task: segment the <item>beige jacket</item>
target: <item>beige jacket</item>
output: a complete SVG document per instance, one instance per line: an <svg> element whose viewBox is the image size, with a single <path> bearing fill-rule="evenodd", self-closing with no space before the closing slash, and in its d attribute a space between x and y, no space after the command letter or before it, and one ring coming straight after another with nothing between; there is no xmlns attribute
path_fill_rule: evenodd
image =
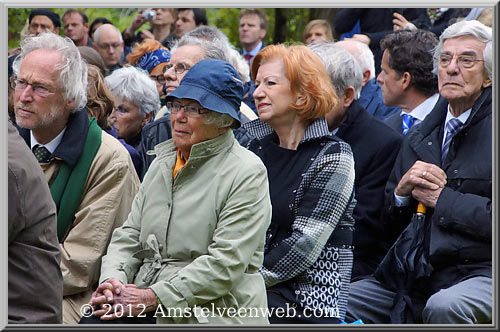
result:
<svg viewBox="0 0 500 332"><path fill-rule="evenodd" d="M92 293L92 288L98 281L101 263L101 257L105 254L113 230L121 225L125 221L130 210L133 199L138 190L140 183L129 154L119 141L103 131L101 146L98 151L91 166L84 189L84 196L75 216L75 220L61 245L61 268L63 276L63 323L77 323L80 317L80 307L89 301ZM60 165L60 160L55 161L41 165L49 184L53 182Z"/></svg>

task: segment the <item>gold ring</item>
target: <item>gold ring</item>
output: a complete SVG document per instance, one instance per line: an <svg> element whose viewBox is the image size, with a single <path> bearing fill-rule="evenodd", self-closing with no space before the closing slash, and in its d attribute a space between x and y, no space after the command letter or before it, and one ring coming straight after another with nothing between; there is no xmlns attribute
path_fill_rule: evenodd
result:
<svg viewBox="0 0 500 332"><path fill-rule="evenodd" d="M422 177L425 177L427 173L425 170L422 174Z"/></svg>

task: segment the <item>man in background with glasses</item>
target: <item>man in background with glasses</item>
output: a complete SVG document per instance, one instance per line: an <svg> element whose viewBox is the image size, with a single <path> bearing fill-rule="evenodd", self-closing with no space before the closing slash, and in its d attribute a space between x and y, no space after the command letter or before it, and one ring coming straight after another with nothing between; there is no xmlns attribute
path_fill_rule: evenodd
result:
<svg viewBox="0 0 500 332"><path fill-rule="evenodd" d="M352 319L360 318L366 323L484 324L492 324L492 86L493 43L491 28L473 20L455 23L444 31L434 52L434 71L437 75L440 98L430 114L406 136L386 188L387 232L402 229L406 227L375 272L374 277L351 283L348 316ZM412 218L419 202L427 208L420 218Z"/></svg>
<svg viewBox="0 0 500 332"><path fill-rule="evenodd" d="M117 28L111 24L102 24L94 33L94 41L92 46L101 56L110 73L114 70L122 67L123 56L124 52L124 44L121 33L118 28Z"/></svg>

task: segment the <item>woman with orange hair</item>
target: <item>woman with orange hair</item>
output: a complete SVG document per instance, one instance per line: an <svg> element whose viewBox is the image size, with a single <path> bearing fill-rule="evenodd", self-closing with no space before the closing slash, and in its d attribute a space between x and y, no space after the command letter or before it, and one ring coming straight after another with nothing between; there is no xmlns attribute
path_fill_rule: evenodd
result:
<svg viewBox="0 0 500 332"><path fill-rule="evenodd" d="M324 116L340 101L333 88L323 63L311 50L302 45L271 45L262 49L255 57L252 63L251 74L256 87L253 95L260 118L243 125L255 138L248 147L261 158L267 168L272 206L272 221L267 233L264 262L260 270L266 283L269 308L283 308L287 312L295 310L295 317L270 317L270 323L339 323L344 320L353 259L352 246L352 235L354 223L352 213L355 203L353 196L354 174L354 159L349 145L330 133Z"/></svg>

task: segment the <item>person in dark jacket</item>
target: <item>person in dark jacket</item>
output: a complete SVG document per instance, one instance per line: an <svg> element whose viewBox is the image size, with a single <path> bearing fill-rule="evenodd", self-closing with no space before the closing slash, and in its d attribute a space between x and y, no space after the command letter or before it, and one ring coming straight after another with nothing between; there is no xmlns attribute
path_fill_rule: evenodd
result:
<svg viewBox="0 0 500 332"><path fill-rule="evenodd" d="M398 238L371 278L352 283L348 311L349 319L362 318L365 323L407 323L420 322L431 324L489 323L492 319L492 137L492 66L493 46L491 29L476 21L461 21L450 26L442 34L435 52L434 70L437 74L440 99L429 116L409 132L405 139L386 188L386 208L391 222L387 229L397 231L408 225ZM427 211L424 217L412 216L419 202L425 206Z"/></svg>
<svg viewBox="0 0 500 332"><path fill-rule="evenodd" d="M380 65L382 57L382 52L379 45L384 36L393 30L393 13L398 12L411 20L416 18L426 9L420 8L343 8L338 11L335 17L334 24L334 28L337 34L347 33L353 29L359 20L360 33L354 34L352 38L368 45L374 54L375 60L376 76L380 71Z"/></svg>
<svg viewBox="0 0 500 332"><path fill-rule="evenodd" d="M387 252L390 246L385 242L383 225L380 219L380 214L384 204L384 189L403 138L382 122L371 115L360 105L359 99L363 78L362 71L356 60L347 50L333 43L322 43L309 46L321 59L325 65L335 88L342 101L338 106L326 115L329 128L334 134L350 145L353 152L355 164L355 195L357 202L353 213L356 227L353 235L354 251L354 260L351 278L353 280L373 273L375 269Z"/></svg>
<svg viewBox="0 0 500 332"><path fill-rule="evenodd" d="M62 309L63 291L62 275L60 267L60 249L57 237L57 226L56 207L51 197L48 185L36 159L19 135L15 127L9 121L8 126L8 323L49 324L60 324L62 320Z"/></svg>
<svg viewBox="0 0 500 332"><path fill-rule="evenodd" d="M418 29L413 31L403 30L388 34L381 42L381 47L383 51L382 70L376 79L382 88L382 92L385 105L401 107L401 111L393 114L383 121L396 132L404 136L412 127L425 119L439 99L437 78L433 71L433 51L438 43L437 37L430 31Z"/></svg>
<svg viewBox="0 0 500 332"><path fill-rule="evenodd" d="M430 31L439 36L451 23L452 19L456 18L458 13L457 8L428 8L424 11L420 12L419 16L413 20L408 21L402 14L395 12L393 21L394 27L392 29L397 30L407 29L411 30L422 29Z"/></svg>

